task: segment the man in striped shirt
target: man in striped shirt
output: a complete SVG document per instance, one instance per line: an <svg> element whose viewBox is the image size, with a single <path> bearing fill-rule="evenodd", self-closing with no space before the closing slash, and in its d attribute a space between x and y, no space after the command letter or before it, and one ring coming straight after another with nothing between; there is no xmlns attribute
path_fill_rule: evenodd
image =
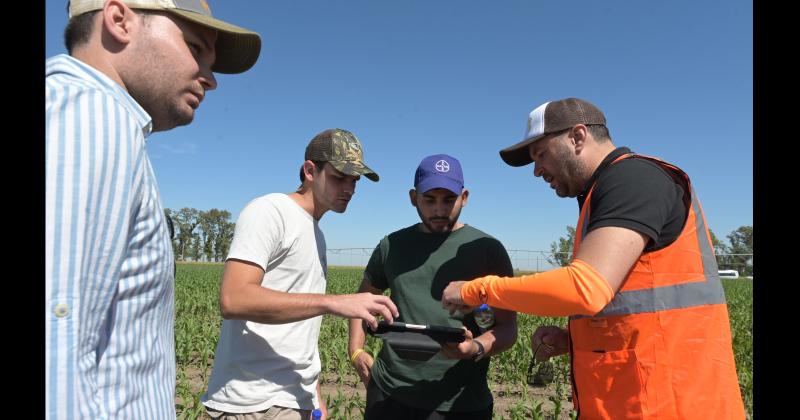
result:
<svg viewBox="0 0 800 420"><path fill-rule="evenodd" d="M174 267L172 248L155 178L144 146L150 134L190 123L206 92L217 87L213 73L244 73L258 58L261 42L258 34L212 18L205 0L72 0L69 5L70 20L64 35L68 54L55 56L46 61L46 326L46 417L53 419L88 418L175 419L174 292Z"/></svg>

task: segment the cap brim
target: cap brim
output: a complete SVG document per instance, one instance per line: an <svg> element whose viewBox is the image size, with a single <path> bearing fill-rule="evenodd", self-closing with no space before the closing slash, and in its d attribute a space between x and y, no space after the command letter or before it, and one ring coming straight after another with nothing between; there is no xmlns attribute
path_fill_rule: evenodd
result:
<svg viewBox="0 0 800 420"><path fill-rule="evenodd" d="M257 33L208 16L189 11L177 9L169 9L165 11L195 23L217 30L217 39L215 47L216 53L216 59L211 71L226 74L236 74L244 72L252 67L256 62L260 54L261 46L261 38Z"/></svg>
<svg viewBox="0 0 800 420"><path fill-rule="evenodd" d="M374 182L379 182L379 175L364 164L360 162L348 161L331 161L330 164L339 171L345 174L355 176L364 176Z"/></svg>
<svg viewBox="0 0 800 420"><path fill-rule="evenodd" d="M459 182L443 176L432 176L423 180L416 185L415 188L419 193L424 193L437 188L443 188L459 196L463 190L463 185Z"/></svg>
<svg viewBox="0 0 800 420"><path fill-rule="evenodd" d="M527 165L533 162L529 153L529 145L538 140L544 137L544 134L539 136L529 138L499 151L500 156L505 163L511 166L518 167Z"/></svg>

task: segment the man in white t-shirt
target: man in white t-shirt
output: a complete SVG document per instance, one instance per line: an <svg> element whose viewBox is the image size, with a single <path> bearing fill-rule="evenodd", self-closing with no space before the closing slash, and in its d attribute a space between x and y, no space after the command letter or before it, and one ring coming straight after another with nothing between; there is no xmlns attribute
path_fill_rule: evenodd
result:
<svg viewBox="0 0 800 420"><path fill-rule="evenodd" d="M329 129L318 134L308 144L300 174L302 184L296 192L267 194L248 203L239 216L223 274L220 296L220 307L224 319L216 351L214 366L207 391L201 400L211 418L228 420L283 419L309 419L313 409L320 408L325 416L326 410L319 388L318 378L321 368L317 344L323 314L363 319L374 329L377 325L376 314L391 322L399 315L396 307L388 297L369 293L342 295L325 295L327 266L325 238L317 223L328 210L343 214L354 193L356 184L362 175L377 183L379 176L364 164L361 143L351 132L340 129Z"/></svg>

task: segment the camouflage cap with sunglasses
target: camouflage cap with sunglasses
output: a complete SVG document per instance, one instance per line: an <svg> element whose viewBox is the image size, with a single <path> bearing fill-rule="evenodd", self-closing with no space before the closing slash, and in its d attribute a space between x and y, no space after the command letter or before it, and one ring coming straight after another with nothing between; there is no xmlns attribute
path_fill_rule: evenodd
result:
<svg viewBox="0 0 800 420"><path fill-rule="evenodd" d="M354 134L346 130L335 128L326 130L316 135L309 143L305 151L305 160L320 161L328 162L337 170L347 175L358 176L362 175L376 183L379 179L379 175L364 164L362 146L360 142Z"/></svg>

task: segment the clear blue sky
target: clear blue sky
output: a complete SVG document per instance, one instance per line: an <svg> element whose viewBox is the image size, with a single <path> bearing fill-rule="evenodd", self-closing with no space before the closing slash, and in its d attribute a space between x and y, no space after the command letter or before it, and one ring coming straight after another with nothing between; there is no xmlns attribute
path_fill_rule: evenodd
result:
<svg viewBox="0 0 800 420"><path fill-rule="evenodd" d="M461 160L471 198L460 219L500 239L510 249L545 250L578 219L575 199L559 199L541 179L532 177L532 167L513 168L502 163L497 151L522 139L529 111L545 101L575 96L590 100L605 112L614 144L670 161L687 171L697 189L710 227L720 239L741 225L753 225L753 80L752 3L748 1L572 1L506 0L497 2L440 0L364 1L272 1L210 0L213 15L261 33L263 44L260 59L250 71L239 75L218 75L219 89L208 94L191 125L152 135L148 145L165 208L229 209L235 219L247 201L270 192L291 192L296 188L305 145L317 132L337 126L354 132L364 145L366 163L380 174L380 182L360 181L346 214L326 213L321 222L329 248L374 247L383 235L418 221L407 197L416 166L425 155L449 153ZM65 52L61 35L67 19L64 1L46 0L46 57Z"/></svg>

